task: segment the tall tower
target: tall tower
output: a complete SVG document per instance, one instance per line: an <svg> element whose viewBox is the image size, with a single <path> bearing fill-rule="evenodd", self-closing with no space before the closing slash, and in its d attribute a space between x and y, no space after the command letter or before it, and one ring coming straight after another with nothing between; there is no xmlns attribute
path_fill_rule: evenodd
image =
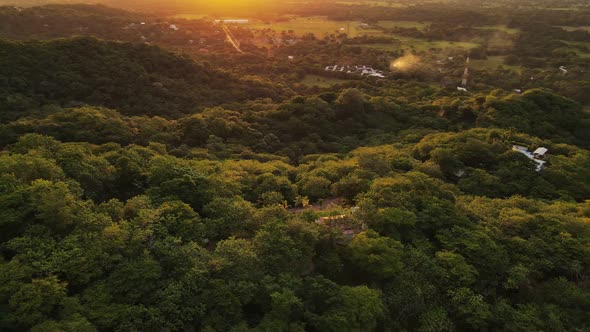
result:
<svg viewBox="0 0 590 332"><path fill-rule="evenodd" d="M468 56L466 60L466 63L464 71L462 78L461 84L463 87L467 86L469 74L469 65L470 57Z"/></svg>

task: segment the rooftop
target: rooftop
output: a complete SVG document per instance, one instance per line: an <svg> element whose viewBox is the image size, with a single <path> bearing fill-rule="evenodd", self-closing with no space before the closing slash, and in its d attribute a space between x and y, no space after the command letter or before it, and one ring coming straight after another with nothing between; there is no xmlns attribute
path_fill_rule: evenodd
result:
<svg viewBox="0 0 590 332"><path fill-rule="evenodd" d="M546 161L538 159L538 157L543 156L547 151L548 153L548 149L541 147L535 150L535 152L531 153L528 149L527 147L517 145L513 145L513 150L519 152L536 163L537 164L536 169L537 172L541 171L544 167L546 163Z"/></svg>

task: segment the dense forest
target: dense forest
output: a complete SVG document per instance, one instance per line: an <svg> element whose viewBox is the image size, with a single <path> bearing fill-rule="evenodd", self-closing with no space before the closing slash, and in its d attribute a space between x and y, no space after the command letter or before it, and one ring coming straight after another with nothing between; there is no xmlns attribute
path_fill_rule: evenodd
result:
<svg viewBox="0 0 590 332"><path fill-rule="evenodd" d="M351 36L338 32L320 35L226 26L242 42L240 52L228 42L219 24L203 19L179 19L92 5L54 5L28 8L0 7L0 331L590 331L590 139L588 31L563 28L584 23L590 12L571 0L572 10L537 9L524 3L515 11L499 2L489 9L476 2L442 5L425 2L406 7L320 2L306 6L286 4L277 10L280 15L333 16L331 20L361 20L383 36ZM465 89L457 89L469 57L475 63L500 56L504 62L496 67L473 67ZM343 66L364 63L387 73L381 78L346 73ZM421 29L382 23L393 15L430 22ZM322 86L301 83L310 76L336 82ZM477 39L479 44L467 53L454 44ZM409 40L415 44L410 51L389 47ZM497 37L511 42L510 47L491 47ZM451 47L418 47L445 39ZM343 72L324 70L338 60ZM256 42L281 39L274 48Z"/></svg>

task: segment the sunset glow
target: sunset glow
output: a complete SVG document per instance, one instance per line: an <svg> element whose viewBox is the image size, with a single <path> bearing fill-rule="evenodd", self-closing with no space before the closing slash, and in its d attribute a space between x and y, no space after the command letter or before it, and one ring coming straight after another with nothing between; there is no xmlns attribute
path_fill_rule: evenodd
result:
<svg viewBox="0 0 590 332"><path fill-rule="evenodd" d="M590 0L0 0L0 332L415 332L590 332Z"/></svg>

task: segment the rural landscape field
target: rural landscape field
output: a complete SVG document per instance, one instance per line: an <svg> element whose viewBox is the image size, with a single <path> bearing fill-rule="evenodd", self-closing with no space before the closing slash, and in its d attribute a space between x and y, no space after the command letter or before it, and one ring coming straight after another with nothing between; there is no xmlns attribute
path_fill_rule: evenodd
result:
<svg viewBox="0 0 590 332"><path fill-rule="evenodd" d="M103 331L359 332L380 331L590 331L590 3L586 0L288 0L218 0L0 0L0 331L68 332Z"/></svg>

